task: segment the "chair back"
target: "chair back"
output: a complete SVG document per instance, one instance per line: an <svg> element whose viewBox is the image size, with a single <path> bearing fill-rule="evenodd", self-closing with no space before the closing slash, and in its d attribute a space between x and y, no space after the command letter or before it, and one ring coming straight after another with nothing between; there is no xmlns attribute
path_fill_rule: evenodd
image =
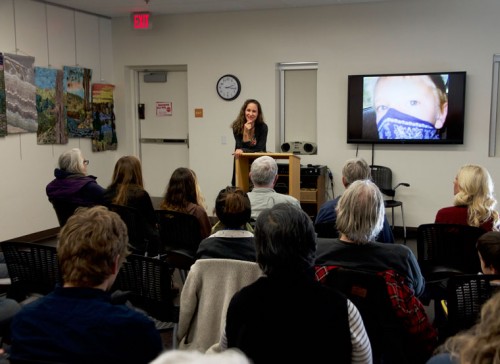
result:
<svg viewBox="0 0 500 364"><path fill-rule="evenodd" d="M337 230L335 222L327 222L323 223L318 223L314 225L315 231L317 233L317 237L320 238L338 238L339 236L338 230Z"/></svg>
<svg viewBox="0 0 500 364"><path fill-rule="evenodd" d="M180 349L198 350L204 352L211 348L217 352L220 337L225 325L227 309L234 294L242 288L254 282L263 274L257 263L230 259L198 259L191 268L181 292L179 326L177 334Z"/></svg>
<svg viewBox="0 0 500 364"><path fill-rule="evenodd" d="M196 258L183 251L171 250L166 253L163 259L169 263L170 267L176 269L178 272L182 283L184 284L188 273L191 267L195 262Z"/></svg>
<svg viewBox="0 0 500 364"><path fill-rule="evenodd" d="M128 298L134 306L143 310L150 316L160 321L178 323L178 308L174 303L177 292L172 289L172 279L171 268L167 262L159 259L131 253L123 264L112 288L112 291L120 290L128 293Z"/></svg>
<svg viewBox="0 0 500 364"><path fill-rule="evenodd" d="M372 180L379 188L382 193L388 196L393 197L395 196L395 191L392 184L392 170L388 167L377 165L370 165Z"/></svg>
<svg viewBox="0 0 500 364"><path fill-rule="evenodd" d="M148 233L148 224L144 217L140 214L138 210L133 207L115 204L109 204L108 207L110 210L115 212L119 215L126 225L128 231L129 243L132 247L134 253L140 254L144 254L149 251L155 251L156 255L158 252L158 248L152 248L153 244L158 246L159 242L155 240L153 234ZM156 240L159 240L159 237L156 237Z"/></svg>
<svg viewBox="0 0 500 364"><path fill-rule="evenodd" d="M167 252L173 250L182 251L194 257L196 254L199 245L202 239L201 236L200 224L197 218L193 215L176 211L168 210L155 210L159 226L160 238L162 246L162 250Z"/></svg>
<svg viewBox="0 0 500 364"><path fill-rule="evenodd" d="M64 226L67 221L73 214L77 208L82 206L81 204L77 204L72 202L70 202L63 200L58 200L54 199L50 201L56 213L57 217L60 227Z"/></svg>
<svg viewBox="0 0 500 364"><path fill-rule="evenodd" d="M1 242L1 248L3 252L11 281L11 285L8 292L8 297L12 298L19 302L21 302L33 295L45 295L54 290L56 284L62 283L62 279L57 258L57 250L55 246L50 246L34 243L7 241Z"/></svg>
<svg viewBox="0 0 500 364"><path fill-rule="evenodd" d="M449 279L447 287L447 297L446 301L448 313L447 316L446 335L449 336L470 328L478 321L482 306L492 295L500 290L500 275L492 275L473 274L469 275L464 275L454 276Z"/></svg>
<svg viewBox="0 0 500 364"><path fill-rule="evenodd" d="M438 281L457 274L475 274L481 271L480 261L477 252L476 245L477 239L486 232L478 227L456 224L429 223L418 226L417 231L417 257L419 265L427 282Z"/></svg>
<svg viewBox="0 0 500 364"><path fill-rule="evenodd" d="M330 271L323 283L329 286L337 289L346 295L354 304L358 309L362 317L371 345L374 364L405 363L411 363L408 353L406 349L410 340L401 322L397 317L390 300L387 289L386 283L383 277L375 273L339 267Z"/></svg>

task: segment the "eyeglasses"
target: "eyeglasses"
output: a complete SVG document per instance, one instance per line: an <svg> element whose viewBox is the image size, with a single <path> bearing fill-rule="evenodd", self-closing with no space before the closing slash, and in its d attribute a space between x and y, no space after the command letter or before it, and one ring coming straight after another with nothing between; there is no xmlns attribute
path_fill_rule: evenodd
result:
<svg viewBox="0 0 500 364"><path fill-rule="evenodd" d="M83 164L86 165L90 164L89 163L89 160L83 160Z"/></svg>

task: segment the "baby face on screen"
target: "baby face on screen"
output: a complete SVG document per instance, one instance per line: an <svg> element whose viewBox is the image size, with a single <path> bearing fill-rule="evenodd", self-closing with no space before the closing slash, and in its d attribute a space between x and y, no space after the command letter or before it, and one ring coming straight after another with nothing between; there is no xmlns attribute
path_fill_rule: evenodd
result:
<svg viewBox="0 0 500 364"><path fill-rule="evenodd" d="M374 93L374 106L379 137L383 139L439 139L438 129L442 128L446 119L448 106L446 93L438 88L429 75L412 75L410 76L390 76L380 77L375 84Z"/></svg>

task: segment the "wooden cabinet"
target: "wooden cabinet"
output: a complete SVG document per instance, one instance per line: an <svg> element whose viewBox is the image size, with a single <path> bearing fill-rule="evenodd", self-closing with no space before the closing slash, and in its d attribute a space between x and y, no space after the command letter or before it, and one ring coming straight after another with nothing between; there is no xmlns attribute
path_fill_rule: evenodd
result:
<svg viewBox="0 0 500 364"><path fill-rule="evenodd" d="M317 166L315 167L307 167L301 168L301 189L300 200L302 208L314 220L321 206L326 200L326 187L325 189L326 182L325 177L327 173L327 166Z"/></svg>
<svg viewBox="0 0 500 364"><path fill-rule="evenodd" d="M235 168L236 186L240 187L246 192L250 191L249 173L251 164L253 160L261 156L268 156L280 160L285 160L287 169L286 180L287 191L285 193L300 199L300 157L291 153L242 153L238 159L236 159ZM278 168L278 174L280 174L280 170Z"/></svg>
<svg viewBox="0 0 500 364"><path fill-rule="evenodd" d="M326 184L327 166L301 166L300 173L300 200L302 208L314 220L321 206L326 200ZM278 171L279 177L274 189L278 192L288 194L288 173L286 165L279 165Z"/></svg>

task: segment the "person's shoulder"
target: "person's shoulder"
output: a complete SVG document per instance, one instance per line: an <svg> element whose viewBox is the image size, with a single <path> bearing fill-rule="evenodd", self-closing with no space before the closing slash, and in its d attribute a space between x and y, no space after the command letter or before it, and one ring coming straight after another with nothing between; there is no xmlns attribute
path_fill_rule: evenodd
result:
<svg viewBox="0 0 500 364"><path fill-rule="evenodd" d="M320 207L320 211L322 210L334 208L337 205L339 198L338 196L337 198L329 200L323 203Z"/></svg>
<svg viewBox="0 0 500 364"><path fill-rule="evenodd" d="M454 211L459 207L455 206L446 206L448 207L443 207L438 210L438 214L440 213L444 213L452 211Z"/></svg>
<svg viewBox="0 0 500 364"><path fill-rule="evenodd" d="M300 204L300 202L296 197L289 195L281 193L275 192L279 195L285 200L289 202L291 202L295 204Z"/></svg>
<svg viewBox="0 0 500 364"><path fill-rule="evenodd" d="M372 248L373 251L379 252L383 255L388 255L390 252L393 256L396 255L405 256L414 255L412 250L406 245L398 244L391 244L376 242L371 242L365 245Z"/></svg>
<svg viewBox="0 0 500 364"><path fill-rule="evenodd" d="M459 215L467 214L467 206L447 206L449 207L444 207L438 210L436 214L435 222L437 223L441 222L445 223L449 223L449 218L453 218Z"/></svg>
<svg viewBox="0 0 500 364"><path fill-rule="evenodd" d="M122 304L112 304L108 308L108 312L105 319L109 320L110 325L116 325L114 326L125 325L134 326L138 327L142 327L146 329L154 328L154 324L147 314L139 311L126 305Z"/></svg>

